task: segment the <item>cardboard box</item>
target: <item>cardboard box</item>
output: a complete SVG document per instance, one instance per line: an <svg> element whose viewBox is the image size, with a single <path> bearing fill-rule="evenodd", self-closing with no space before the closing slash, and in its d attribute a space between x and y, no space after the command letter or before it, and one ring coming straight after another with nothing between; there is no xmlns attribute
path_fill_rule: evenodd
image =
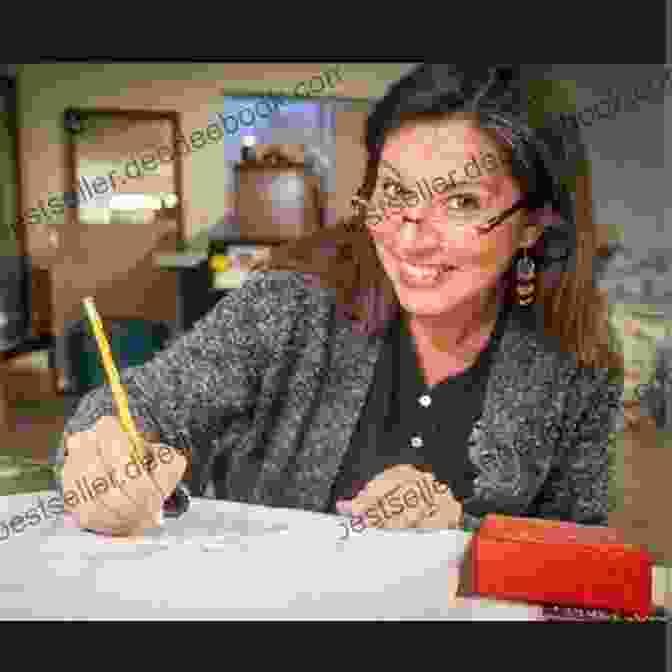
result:
<svg viewBox="0 0 672 672"><path fill-rule="evenodd" d="M254 148L257 161L264 162L269 157L275 155L281 156L289 162L294 164L301 165L305 163L306 153L306 149L304 144L257 144Z"/></svg>
<svg viewBox="0 0 672 672"><path fill-rule="evenodd" d="M474 537L472 553L472 587L476 594L503 600L607 610L646 617L652 612L652 556L644 549L624 542L621 533L612 528L580 525L568 522L490 514Z"/></svg>
<svg viewBox="0 0 672 672"><path fill-rule="evenodd" d="M280 242L296 239L318 230L321 226L321 215L319 197L319 181L317 177L306 174L303 168L292 168L272 167L251 163L236 166L238 190L236 197L236 211L241 238L252 241L259 240Z"/></svg>

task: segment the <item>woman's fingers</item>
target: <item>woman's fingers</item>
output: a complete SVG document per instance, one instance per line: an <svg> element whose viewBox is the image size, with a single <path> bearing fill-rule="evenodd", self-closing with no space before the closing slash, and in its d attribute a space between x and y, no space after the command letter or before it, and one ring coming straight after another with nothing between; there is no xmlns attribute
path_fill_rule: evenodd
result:
<svg viewBox="0 0 672 672"><path fill-rule="evenodd" d="M421 471L410 465L398 465L377 476L348 504L352 515L361 518L365 526L372 527L383 527L389 529L404 529L417 527L441 529L457 527L462 511L460 503L455 500L448 486L436 480L432 473Z"/></svg>
<svg viewBox="0 0 672 672"><path fill-rule="evenodd" d="M178 483L183 476L187 466L186 458L179 452L173 448L164 444L145 444L149 454L138 469L134 470L134 477L125 488L130 497L144 510L150 512L150 519L157 525L163 524L163 503L173 493Z"/></svg>
<svg viewBox="0 0 672 672"><path fill-rule="evenodd" d="M67 456L64 463L62 474L65 509L75 516L80 526L94 529L100 527L125 527L128 518L120 507L116 506L112 498L103 496L118 480L118 475L115 471L115 467L109 464L102 455L97 430L98 424L89 430L67 437ZM108 431L107 443L116 442L116 438Z"/></svg>
<svg viewBox="0 0 672 672"><path fill-rule="evenodd" d="M124 535L137 533L161 524L163 503L171 494L186 471L186 458L179 452L167 445L144 443L145 458L137 459L132 455L132 444L116 418L107 416L100 419L92 429L67 438L68 451L62 474L65 509L76 514L81 527Z"/></svg>
<svg viewBox="0 0 672 672"><path fill-rule="evenodd" d="M426 516L421 520L418 526L424 529L448 529L458 527L462 516L462 505L453 496L451 491L443 484L438 484L439 488L435 488L435 490L445 487L446 492L437 492L436 497L436 507Z"/></svg>

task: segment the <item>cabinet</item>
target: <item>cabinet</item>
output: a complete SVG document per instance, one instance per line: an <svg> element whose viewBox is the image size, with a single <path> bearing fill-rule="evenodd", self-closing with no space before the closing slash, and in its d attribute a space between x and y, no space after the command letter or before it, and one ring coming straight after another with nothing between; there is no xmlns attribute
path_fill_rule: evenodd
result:
<svg viewBox="0 0 672 672"><path fill-rule="evenodd" d="M245 239L286 240L295 239L322 228L322 212L318 177L307 174L302 165L273 166L252 162L236 164L236 213L239 223L241 237Z"/></svg>

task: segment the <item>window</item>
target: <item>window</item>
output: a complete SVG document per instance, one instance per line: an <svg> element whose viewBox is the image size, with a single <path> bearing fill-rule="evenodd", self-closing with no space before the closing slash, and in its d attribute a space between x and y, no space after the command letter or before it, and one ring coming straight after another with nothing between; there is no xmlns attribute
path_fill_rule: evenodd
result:
<svg viewBox="0 0 672 672"><path fill-rule="evenodd" d="M271 96L256 97L248 96L228 96L223 98L221 116L210 121L225 125L226 131L223 141L225 161L232 163L227 173L227 190L235 190L233 164L240 161L244 137L253 136L257 145L280 144L303 144L305 148L307 171L320 177L322 192L333 192L334 134L334 103L330 101L309 101Z"/></svg>

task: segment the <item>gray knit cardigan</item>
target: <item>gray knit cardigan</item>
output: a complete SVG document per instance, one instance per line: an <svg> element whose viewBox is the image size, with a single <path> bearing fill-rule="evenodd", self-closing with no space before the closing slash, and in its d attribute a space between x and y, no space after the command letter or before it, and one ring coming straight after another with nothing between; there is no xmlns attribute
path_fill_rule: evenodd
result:
<svg viewBox="0 0 672 672"><path fill-rule="evenodd" d="M212 480L215 458L227 460L224 480L218 484L218 496L232 501L326 512L330 493L368 393L383 338L359 333L337 311L335 293L290 270L253 273L243 287L227 295L194 328L142 366L127 369L121 374L139 430L157 432L162 443L178 447L188 445L192 452L192 472L188 486L193 494L203 496ZM485 512L552 518L590 524L606 524L610 475L609 438L621 409L621 387L610 382L605 370L582 368L550 338L523 324L514 309L509 316L489 374L483 413L473 427L468 443L469 456L477 470L472 503ZM100 416L116 413L108 385L87 393L66 425L64 436L90 428ZM465 515L464 529L476 529L483 517ZM55 463L63 465L63 442ZM447 435L446 450L452 449Z"/></svg>

